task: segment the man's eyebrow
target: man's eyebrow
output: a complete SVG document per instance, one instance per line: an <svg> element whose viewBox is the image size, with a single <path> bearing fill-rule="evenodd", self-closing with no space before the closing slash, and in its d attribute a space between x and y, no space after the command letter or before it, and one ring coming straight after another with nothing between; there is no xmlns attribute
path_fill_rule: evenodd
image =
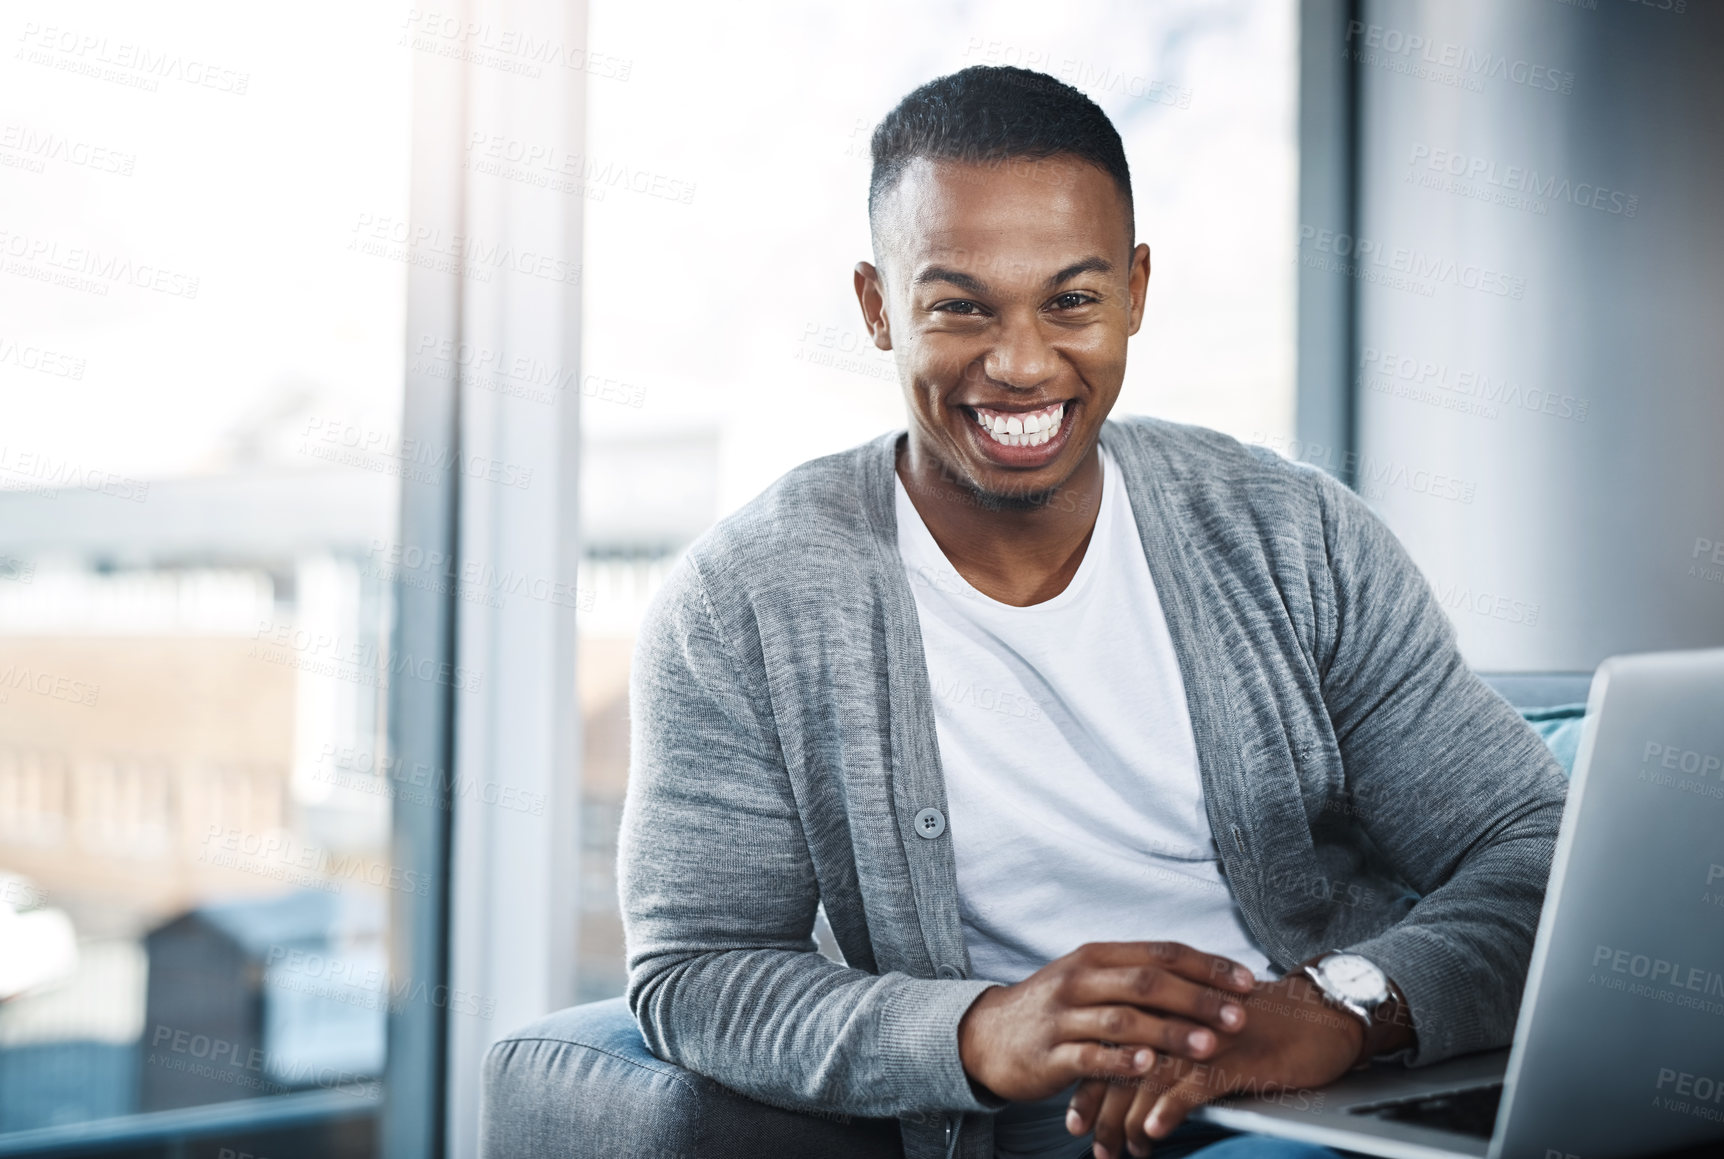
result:
<svg viewBox="0 0 1724 1159"><path fill-rule="evenodd" d="M1045 288L1051 289L1080 274L1092 272L1105 274L1114 272L1114 264L1099 256L1091 256L1062 269L1046 280Z"/></svg>
<svg viewBox="0 0 1724 1159"><path fill-rule="evenodd" d="M946 283L978 295L987 293L986 283L975 276L945 267L932 266L919 271L914 280L914 284L921 285L936 283ZM1083 273L1113 273L1114 264L1099 256L1091 256L1069 265L1049 277L1044 284L1045 288L1051 289Z"/></svg>
<svg viewBox="0 0 1724 1159"><path fill-rule="evenodd" d="M987 293L985 283L974 276L944 267L932 266L919 271L914 280L914 284L923 285L941 282L953 285L972 293L981 294Z"/></svg>

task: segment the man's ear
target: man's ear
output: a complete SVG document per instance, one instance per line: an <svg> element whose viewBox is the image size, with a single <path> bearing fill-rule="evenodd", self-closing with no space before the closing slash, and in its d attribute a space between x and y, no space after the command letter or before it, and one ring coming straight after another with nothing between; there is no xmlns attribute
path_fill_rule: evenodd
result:
<svg viewBox="0 0 1724 1159"><path fill-rule="evenodd" d="M1140 243L1133 251L1128 278L1130 301L1127 336L1135 335L1139 330L1145 309L1147 286L1151 270L1150 251L1148 245Z"/></svg>
<svg viewBox="0 0 1724 1159"><path fill-rule="evenodd" d="M853 278L855 289L866 326L876 348L883 351L892 351L889 321L886 311L884 292L879 272L870 262L862 261L855 266Z"/></svg>

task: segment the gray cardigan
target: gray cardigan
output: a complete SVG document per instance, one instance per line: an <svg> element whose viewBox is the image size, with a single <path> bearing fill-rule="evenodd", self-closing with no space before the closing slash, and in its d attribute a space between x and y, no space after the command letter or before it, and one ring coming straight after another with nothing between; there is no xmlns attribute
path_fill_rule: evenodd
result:
<svg viewBox="0 0 1724 1159"><path fill-rule="evenodd" d="M965 1112L961 1155L991 1157L991 1101L972 1090L957 1054L956 1023L987 982L969 978L950 838L919 836L911 821L924 808L947 809L915 606L895 543L894 435L799 467L691 546L654 602L637 644L631 684L632 762L619 853L631 1006L654 1053L765 1102L833 1114L900 1117L909 1159L942 1155L947 1127ZM1511 1037L1562 807L1565 778L1537 736L1462 663L1450 624L1399 543L1355 495L1324 474L1204 429L1135 418L1106 424L1100 438L1119 463L1182 669L1211 825L1229 884L1258 943L1283 970L1326 948L1351 948L1377 962L1405 992L1417 1032L1416 1064L1506 1043ZM810 933L822 904L847 965L819 956Z"/></svg>

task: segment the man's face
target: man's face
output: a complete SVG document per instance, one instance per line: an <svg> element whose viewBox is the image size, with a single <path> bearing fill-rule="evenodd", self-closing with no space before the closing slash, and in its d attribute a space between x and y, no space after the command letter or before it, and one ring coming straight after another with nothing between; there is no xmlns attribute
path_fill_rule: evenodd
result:
<svg viewBox="0 0 1724 1159"><path fill-rule="evenodd" d="M877 347L894 350L906 395L911 446L986 497L1020 501L1042 498L1069 479L1090 453L1123 384L1127 338L1138 330L1149 271L1148 246L1133 247L1123 200L1106 172L1074 157L1057 155L1040 161L1018 160L992 165L920 159L911 164L896 189L876 208L875 241L880 270L861 262L856 271L856 289Z"/></svg>

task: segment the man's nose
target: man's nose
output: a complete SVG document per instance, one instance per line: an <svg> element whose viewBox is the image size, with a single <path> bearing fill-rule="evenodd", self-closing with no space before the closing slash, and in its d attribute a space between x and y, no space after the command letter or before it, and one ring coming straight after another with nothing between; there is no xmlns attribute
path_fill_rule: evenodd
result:
<svg viewBox="0 0 1724 1159"><path fill-rule="evenodd" d="M1030 390L1042 385L1056 375L1059 358L1036 319L1007 319L998 332L998 340L980 361L983 373L993 382L1011 389Z"/></svg>

